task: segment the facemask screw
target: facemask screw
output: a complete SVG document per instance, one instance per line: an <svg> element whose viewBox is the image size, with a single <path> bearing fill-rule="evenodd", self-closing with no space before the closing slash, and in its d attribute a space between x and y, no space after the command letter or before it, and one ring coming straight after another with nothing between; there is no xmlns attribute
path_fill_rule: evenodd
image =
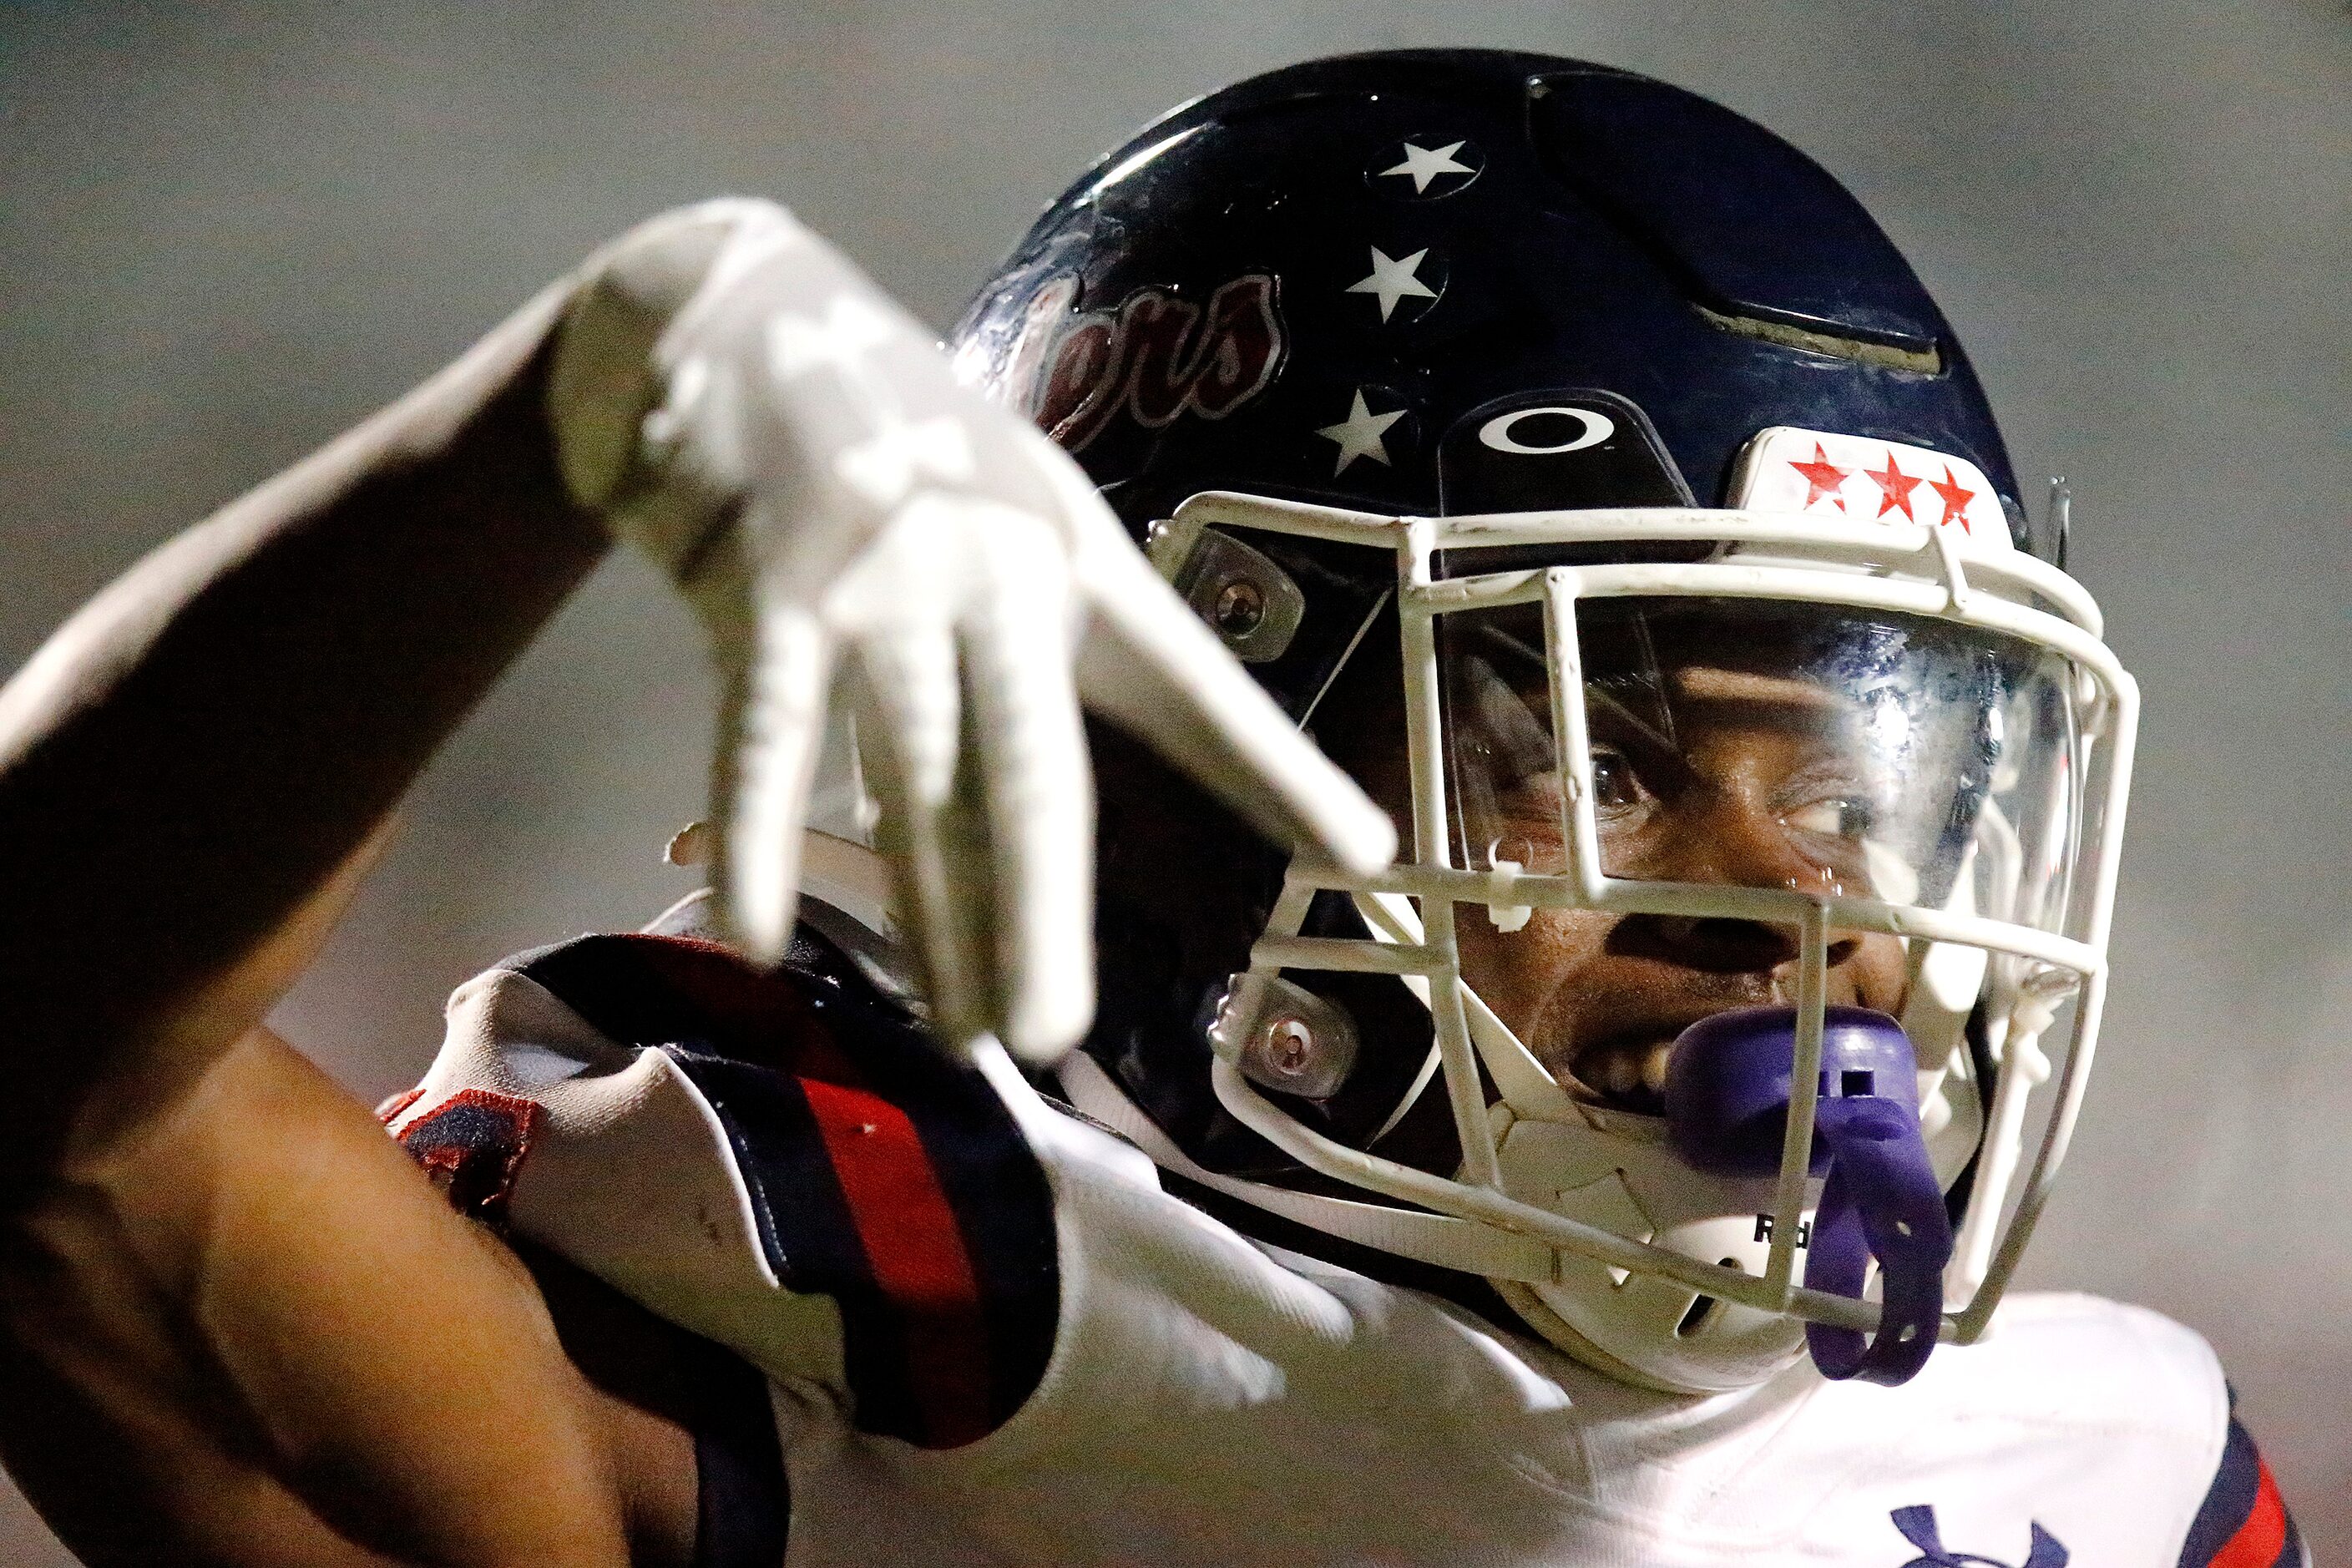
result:
<svg viewBox="0 0 2352 1568"><path fill-rule="evenodd" d="M1315 1043L1312 1032L1303 1021L1289 1016L1275 1020L1268 1027L1265 1043L1266 1064L1286 1077L1295 1078L1306 1072L1313 1065Z"/></svg>
<svg viewBox="0 0 2352 1568"><path fill-rule="evenodd" d="M1262 590L1245 578L1234 578L1223 584L1215 601L1213 615L1217 628L1227 637L1237 639L1246 637L1259 626L1265 616L1265 600Z"/></svg>
<svg viewBox="0 0 2352 1568"><path fill-rule="evenodd" d="M1257 1085L1286 1094L1318 1100L1338 1093L1351 1073L1359 1053L1359 1042L1348 1015L1327 999L1278 975L1244 973L1231 977L1207 1033L1212 1048Z"/></svg>

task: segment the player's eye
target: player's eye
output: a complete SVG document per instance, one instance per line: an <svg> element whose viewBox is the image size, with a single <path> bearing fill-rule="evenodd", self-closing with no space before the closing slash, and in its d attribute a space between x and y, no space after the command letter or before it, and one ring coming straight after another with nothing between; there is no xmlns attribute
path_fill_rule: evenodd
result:
<svg viewBox="0 0 2352 1568"><path fill-rule="evenodd" d="M1850 796L1833 796L1811 801L1784 815L1783 820L1790 829L1818 837L1853 840L1865 837L1874 824L1875 814L1869 802Z"/></svg>
<svg viewBox="0 0 2352 1568"><path fill-rule="evenodd" d="M1623 815L1642 803L1643 792L1631 760L1621 750L1603 744L1595 744L1590 749L1595 808L1601 815Z"/></svg>

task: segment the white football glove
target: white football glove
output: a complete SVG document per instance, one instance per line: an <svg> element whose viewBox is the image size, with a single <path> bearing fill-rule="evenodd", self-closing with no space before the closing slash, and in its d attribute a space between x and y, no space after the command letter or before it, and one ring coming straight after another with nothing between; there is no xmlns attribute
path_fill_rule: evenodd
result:
<svg viewBox="0 0 2352 1568"><path fill-rule="evenodd" d="M1276 839L1360 872L1379 868L1395 849L1390 819L1306 740L1150 568L1075 463L1026 421L955 383L932 335L781 206L722 199L652 219L590 259L559 335L549 393L559 458L572 494L669 572L710 632L724 688L715 777L716 883L734 936L757 959L780 957L793 928L801 831L829 706L837 692L855 705L866 767L926 970L935 1016L951 1043L990 1031L1031 1059L1047 1060L1081 1037L1092 1015L1092 800L1079 701L1132 731Z"/></svg>

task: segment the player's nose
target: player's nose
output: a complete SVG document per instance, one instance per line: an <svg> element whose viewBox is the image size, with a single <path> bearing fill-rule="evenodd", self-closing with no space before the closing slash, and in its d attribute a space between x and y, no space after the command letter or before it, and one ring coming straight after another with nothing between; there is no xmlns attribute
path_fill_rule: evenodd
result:
<svg viewBox="0 0 2352 1568"><path fill-rule="evenodd" d="M1676 802L1675 830L1662 837L1664 848L1635 874L1658 880L1780 888L1832 893L1841 890L1820 865L1801 853L1776 816L1737 787L1701 787ZM1802 947L1796 928L1734 917L1640 914L1628 917L1620 926L1620 942L1691 967L1717 972L1764 973L1797 960ZM1850 934L1832 935L1827 959L1832 968L1851 955L1858 945Z"/></svg>
<svg viewBox="0 0 2352 1568"><path fill-rule="evenodd" d="M1801 945L1794 931L1747 919L1633 914L1620 922L1615 946L1664 959L1689 968L1719 973L1764 973L1797 959Z"/></svg>

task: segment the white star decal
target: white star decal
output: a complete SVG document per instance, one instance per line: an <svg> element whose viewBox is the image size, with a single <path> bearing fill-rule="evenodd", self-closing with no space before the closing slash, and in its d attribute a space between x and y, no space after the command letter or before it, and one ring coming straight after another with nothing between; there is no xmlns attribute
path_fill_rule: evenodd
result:
<svg viewBox="0 0 2352 1568"><path fill-rule="evenodd" d="M829 301L823 319L796 315L781 315L769 323L768 344L773 374L787 380L824 365L834 367L854 375L862 374L866 355L891 340L890 323L877 309L861 300L844 293Z"/></svg>
<svg viewBox="0 0 2352 1568"><path fill-rule="evenodd" d="M1431 151L1408 142L1402 144L1406 155L1404 161L1392 167L1380 172L1381 176L1409 175L1414 182L1416 195L1425 194L1431 182L1444 174L1454 173L1468 174L1475 172L1471 166L1455 161L1452 156L1466 143L1458 140L1447 146Z"/></svg>
<svg viewBox="0 0 2352 1568"><path fill-rule="evenodd" d="M974 466L970 437L961 421L951 416L942 416L913 423L891 416L881 419L871 437L843 448L835 456L833 469L842 481L876 506L894 507L914 489L919 476L945 481L970 480Z"/></svg>
<svg viewBox="0 0 2352 1568"><path fill-rule="evenodd" d="M961 420L953 415L908 419L890 382L867 363L870 355L893 339L891 321L872 305L845 294L831 300L822 318L782 314L769 322L766 343L772 374L784 381L830 368L840 377L842 399L863 415L871 434L837 450L832 464L835 477L871 504L896 507L926 478L942 481L969 480L975 468L971 438Z"/></svg>
<svg viewBox="0 0 2352 1568"><path fill-rule="evenodd" d="M1403 408L1375 416L1368 408L1362 389L1354 391L1349 413L1343 421L1316 429L1315 433L1338 444L1334 478L1359 458L1368 458L1385 466L1391 464L1384 445L1384 432L1404 416Z"/></svg>
<svg viewBox="0 0 2352 1568"><path fill-rule="evenodd" d="M1419 280L1416 275L1419 263L1429 254L1426 247L1402 258L1391 258L1378 246L1370 247L1372 274L1350 286L1344 291L1373 294L1378 297L1382 322L1389 320L1399 300L1404 297L1436 299L1436 292Z"/></svg>

